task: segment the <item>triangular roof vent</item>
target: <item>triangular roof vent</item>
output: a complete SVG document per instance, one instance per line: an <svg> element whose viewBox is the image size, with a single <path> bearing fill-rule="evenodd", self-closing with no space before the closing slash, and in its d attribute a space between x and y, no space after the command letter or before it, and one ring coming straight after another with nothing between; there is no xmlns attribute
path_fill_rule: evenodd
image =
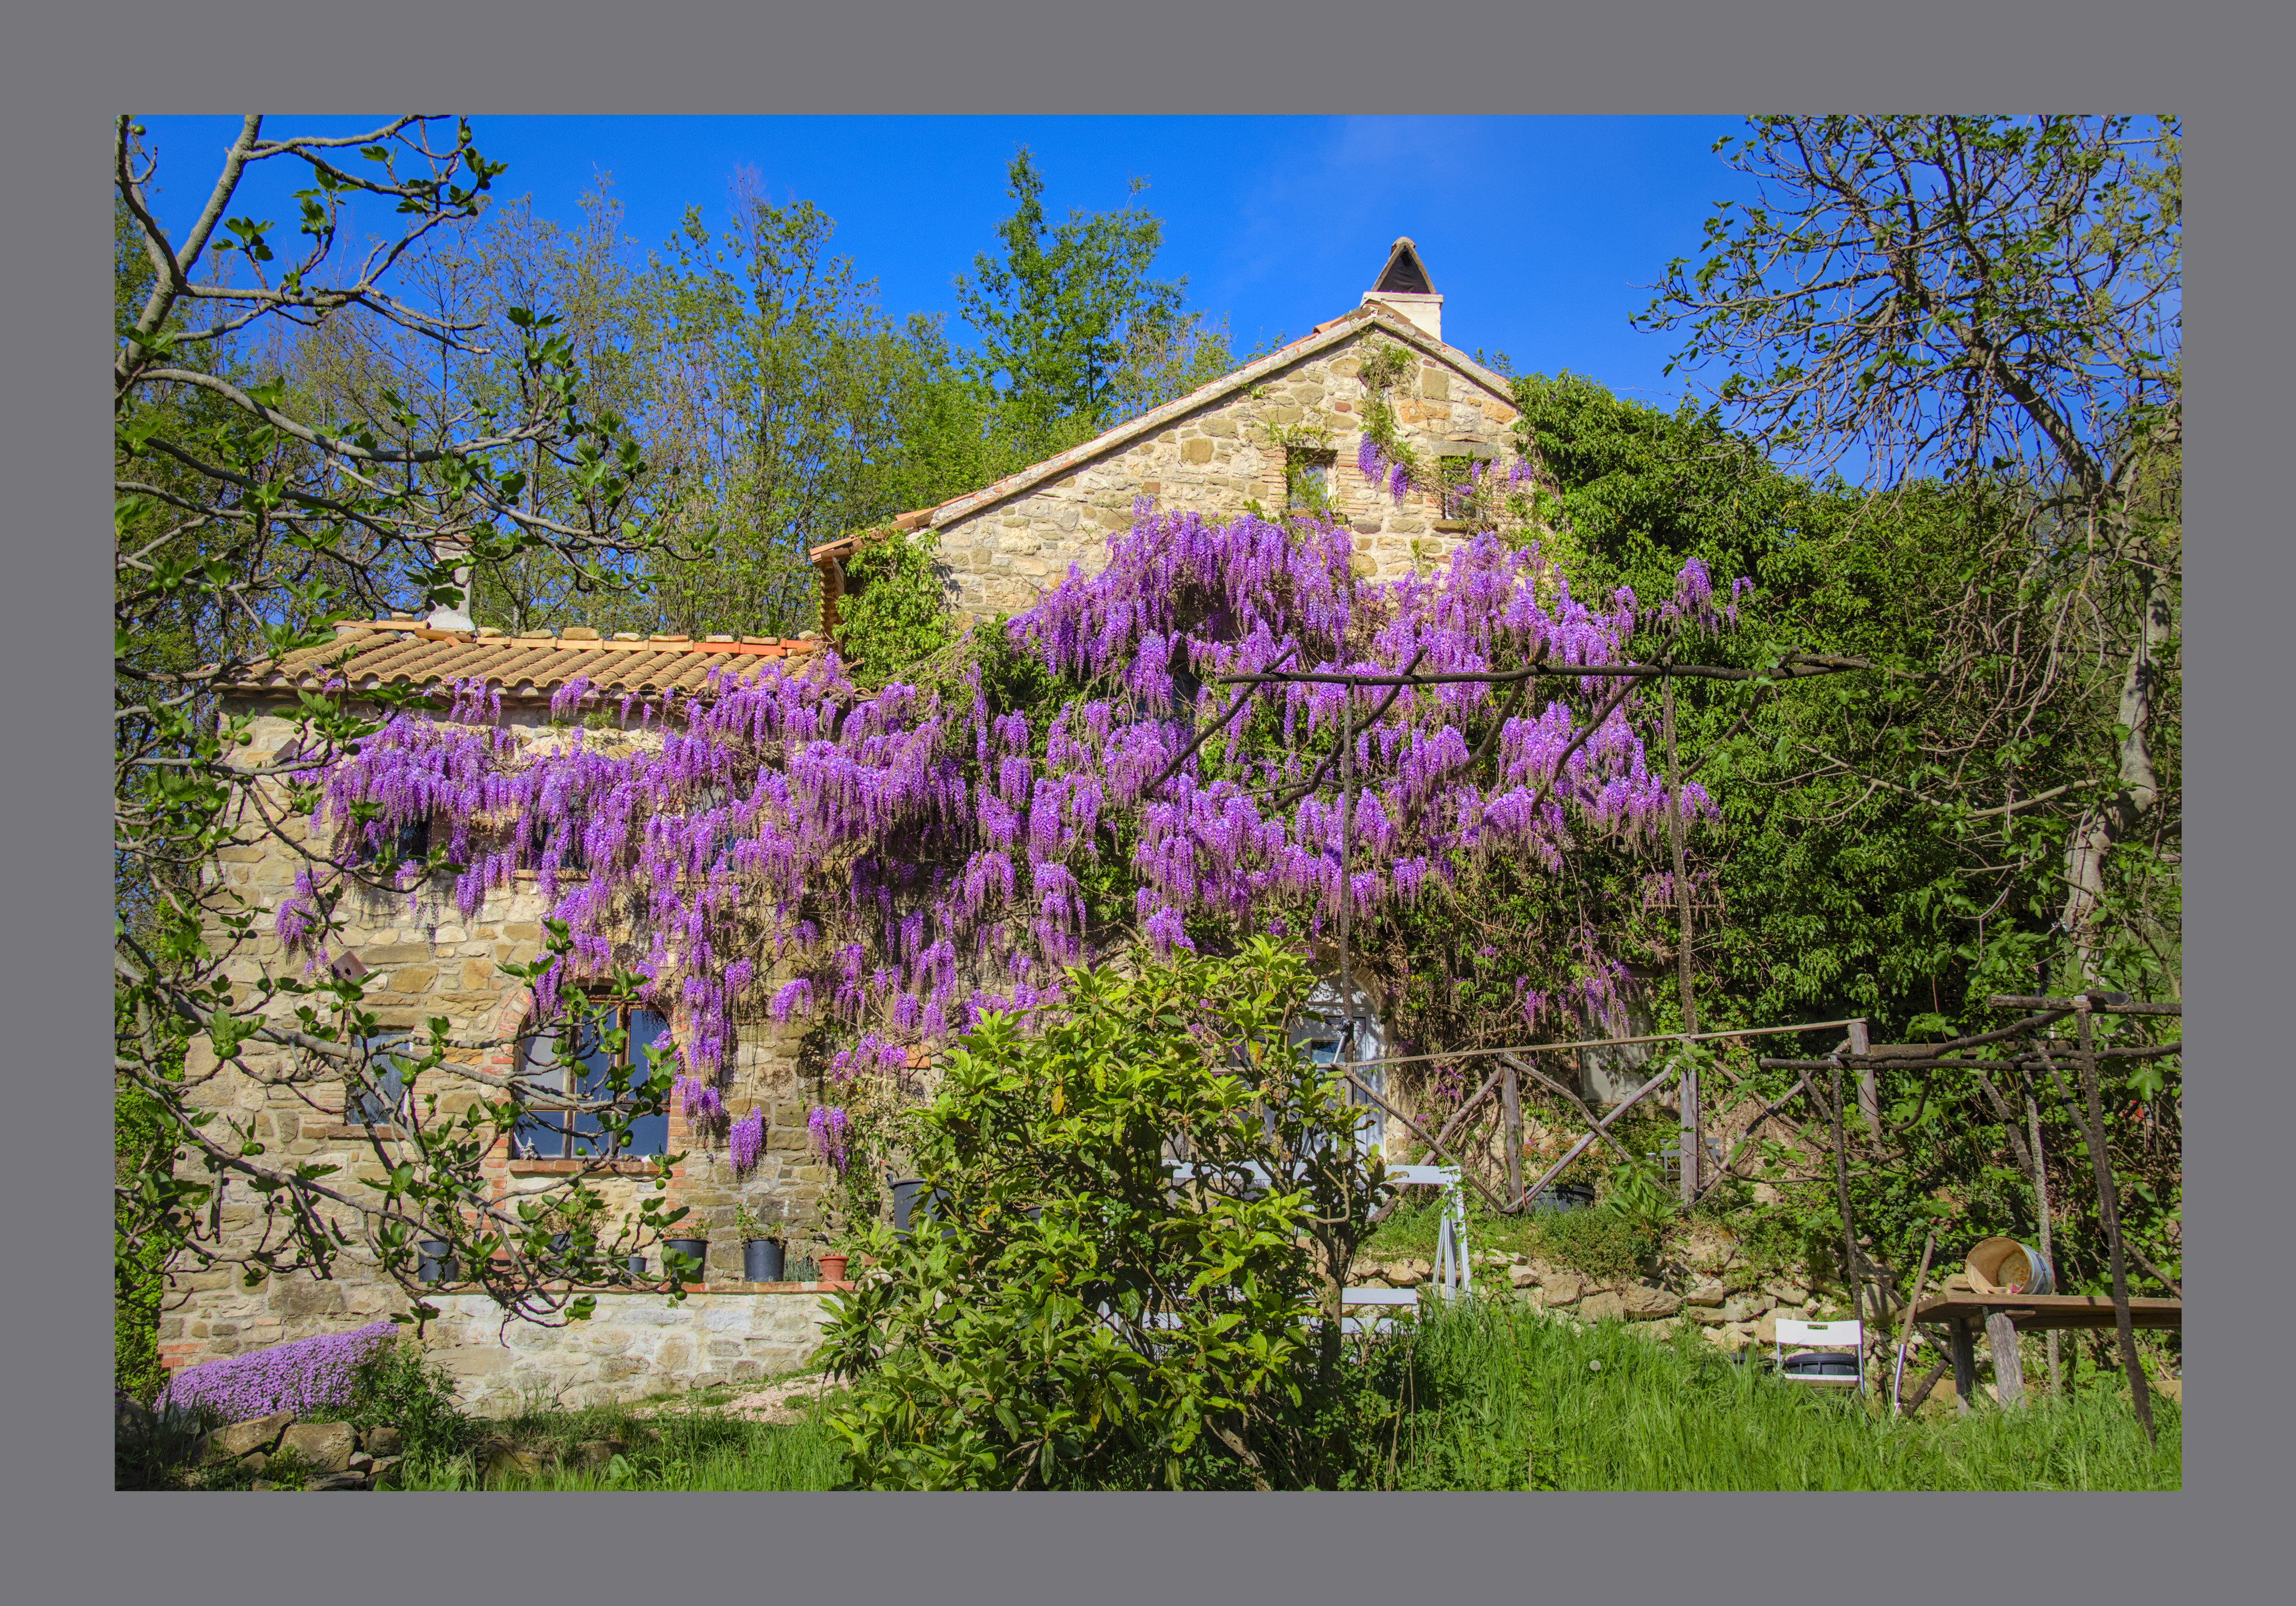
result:
<svg viewBox="0 0 2296 1606"><path fill-rule="evenodd" d="M1410 237L1400 237L1394 242L1387 262L1374 288L1375 293L1396 292L1416 295L1433 294L1431 283Z"/></svg>
<svg viewBox="0 0 2296 1606"><path fill-rule="evenodd" d="M1410 237L1396 239L1374 288L1363 293L1362 301L1383 304L1432 338L1441 340L1442 296L1433 291L1427 272Z"/></svg>

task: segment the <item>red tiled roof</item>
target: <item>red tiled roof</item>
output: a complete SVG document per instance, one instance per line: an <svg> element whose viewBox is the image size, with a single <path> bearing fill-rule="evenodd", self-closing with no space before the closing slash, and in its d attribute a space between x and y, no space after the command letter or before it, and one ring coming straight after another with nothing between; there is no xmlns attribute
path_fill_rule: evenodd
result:
<svg viewBox="0 0 2296 1606"><path fill-rule="evenodd" d="M339 676L350 691L371 690L390 684L428 688L477 676L512 699L544 698L579 676L602 691L656 694L673 687L686 692L702 688L712 670L722 668L742 678L767 672L767 662L805 657L821 646L817 641L756 637L694 639L681 635L601 638L587 631L519 637L431 629L413 620L391 619L340 623L334 641L256 668L228 689L242 692L321 689Z"/></svg>

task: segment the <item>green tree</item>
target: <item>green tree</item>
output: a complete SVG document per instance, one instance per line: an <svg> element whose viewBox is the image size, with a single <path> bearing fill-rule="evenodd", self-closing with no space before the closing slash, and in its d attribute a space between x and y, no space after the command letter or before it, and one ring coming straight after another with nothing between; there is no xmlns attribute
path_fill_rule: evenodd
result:
<svg viewBox="0 0 2296 1606"><path fill-rule="evenodd" d="M252 114L242 120L187 232L171 232L149 204L160 158L130 115L114 128L115 244L115 812L114 1077L124 1140L149 1162L121 1169L115 1184L116 1258L123 1298L181 1266L229 1268L253 1286L277 1274L326 1271L357 1242L413 1291L416 1234L447 1236L473 1266L504 1250L521 1269L499 1292L522 1315L579 1314L562 1280L611 1265L593 1234L578 1234L574 1257L551 1251L547 1232L478 1185L479 1159L537 1093L473 1081L474 1104L414 1125L372 1192L271 1149L253 1111L213 1107L201 1086L232 1065L268 1088L333 1100L347 1084L373 1090L382 1069L361 985L282 955L275 922L291 917L324 946L335 900L352 881L377 889L451 868L443 845L421 864L371 865L281 823L312 809L311 776L375 732L401 693L305 697L285 748L257 756L249 721L225 712L221 692L278 654L325 643L331 622L352 612L460 604L466 574L545 548L592 586L611 585L657 545L624 516L645 462L619 414L590 406L584 373L551 314L504 308L509 348L489 355L516 376L495 407L423 406L374 363L380 384L297 388L288 373L303 340L337 318L446 353L445 362L479 356L478 323L398 270L479 214L499 166L477 152L466 120L400 117L357 136L275 136ZM261 835L303 856L296 894L273 911L212 872L218 850ZM272 221L241 213L250 172L268 162L301 173L292 245ZM611 1134L667 1103L668 1072L623 1076L601 1120ZM345 266L335 247L355 206L395 217L398 232ZM408 1072L467 1076L435 1019L423 1042L401 1051ZM570 489L563 507L540 507L531 494L537 451ZM226 1184L257 1203L250 1232L222 1204Z"/></svg>
<svg viewBox="0 0 2296 1606"><path fill-rule="evenodd" d="M988 395L958 371L937 323L921 318L897 324L879 309L873 283L858 279L850 258L830 254L833 221L808 201L774 206L747 173L735 178L732 226L712 234L696 209L643 275L642 319L647 393L643 417L652 456L664 467L664 521L687 545L709 549L704 557L666 559L652 570L652 595L664 624L678 630L793 633L813 622L816 580L808 562L808 547L967 489L1005 471Z"/></svg>
<svg viewBox="0 0 2296 1606"><path fill-rule="evenodd" d="M1027 147L1018 150L1007 172L1015 210L996 225L1003 259L977 254L972 274L955 281L961 312L978 334L973 371L996 388L1001 412L1021 463L1040 460L1233 367L1225 326L1209 326L1184 307L1185 280L1154 280L1150 274L1161 243L1161 222L1141 203L1095 214L1073 209L1064 221L1048 225L1040 175ZM1129 192L1141 194L1146 181L1134 178Z"/></svg>
<svg viewBox="0 0 2296 1606"><path fill-rule="evenodd" d="M1761 118L1718 147L1762 187L1757 202L1718 208L1697 266L1675 261L1644 324L1686 333L1680 361L1730 365L1716 396L1726 414L1759 443L1822 463L1862 452L1875 489L1931 475L1972 497L1972 518L2027 520L2015 558L2053 640L2083 639L2103 675L2063 667L2087 682L2087 744L2101 762L2044 801L2015 750L1931 777L1922 794L1943 807L2053 810L2061 824L2063 881L2057 924L2086 979L2162 922L2142 891L2177 840L2179 788L2161 734L2176 702L2180 528L2171 496L2181 444L2181 127L2174 117ZM1958 630L1965 657L2001 652L2000 610L1990 594L1973 597ZM2045 676L2029 688L2036 701L2051 693Z"/></svg>

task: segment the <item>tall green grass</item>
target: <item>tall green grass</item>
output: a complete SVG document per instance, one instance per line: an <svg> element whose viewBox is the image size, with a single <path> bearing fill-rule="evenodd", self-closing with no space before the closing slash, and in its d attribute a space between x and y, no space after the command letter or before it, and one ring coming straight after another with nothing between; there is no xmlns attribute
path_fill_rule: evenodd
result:
<svg viewBox="0 0 2296 1606"><path fill-rule="evenodd" d="M578 1413L531 1411L491 1425L494 1434L517 1446L540 1453L544 1466L533 1475L501 1471L485 1477L473 1450L409 1464L398 1486L411 1490L628 1491L633 1490L816 1490L838 1487L845 1479L843 1446L824 1421L811 1414L793 1422L761 1422L708 1411L674 1411L640 1420L626 1407L604 1407ZM596 1439L619 1440L627 1447L609 1468L594 1471L573 1463L575 1446Z"/></svg>
<svg viewBox="0 0 2296 1606"><path fill-rule="evenodd" d="M2099 1389L2008 1413L1986 1405L1970 1416L1890 1421L1854 1394L1787 1383L1725 1356L1687 1330L1660 1343L1618 1323L1583 1329L1500 1295L1429 1306L1398 1340L1409 1346L1409 1384L1380 1446L1382 1486L1413 1489L1823 1490L1843 1489L2174 1489L2181 1487L2181 1414L2176 1404L2155 1397L2160 1444L2152 1447L2121 1397ZM543 1454L541 1472L484 1478L468 1450L409 1465L401 1487L423 1489L651 1490L787 1490L838 1488L846 1479L843 1447L825 1421L833 1396L790 1423L763 1423L697 1408L638 1419L625 1406L572 1413L535 1409L486 1427L491 1434ZM627 1446L615 1465L598 1472L569 1464L578 1443L618 1439Z"/></svg>
<svg viewBox="0 0 2296 1606"><path fill-rule="evenodd" d="M1393 1485L1406 1488L1718 1490L1914 1489L2172 1489L2181 1487L2181 1413L2173 1403L2155 1399L2160 1444L2152 1447L2122 1400L2096 1392L2005 1412L1987 1405L1969 1416L1893 1421L1872 1411L1856 1394L1787 1383L1725 1356L1687 1331L1660 1344L1617 1324L1582 1330L1500 1297L1431 1309L1414 1332L1413 1397L1395 1430Z"/></svg>

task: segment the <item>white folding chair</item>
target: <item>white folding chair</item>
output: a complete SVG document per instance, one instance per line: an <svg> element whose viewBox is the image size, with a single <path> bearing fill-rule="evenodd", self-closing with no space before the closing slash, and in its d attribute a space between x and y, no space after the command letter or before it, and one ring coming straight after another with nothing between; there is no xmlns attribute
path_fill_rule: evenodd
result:
<svg viewBox="0 0 2296 1606"><path fill-rule="evenodd" d="M1472 1266L1468 1258L1461 1173L1456 1166L1388 1166L1385 1175L1390 1185L1414 1184L1437 1186L1442 1189L1443 1212L1439 1221L1434 1282L1446 1299L1455 1298L1472 1290Z"/></svg>
<svg viewBox="0 0 2296 1606"><path fill-rule="evenodd" d="M1774 1345L1774 1366L1779 1377L1819 1387L1855 1388L1862 1392L1866 1386L1863 1351L1863 1324L1861 1321L1812 1322L1782 1319L1776 1321ZM1829 1372L1787 1372L1784 1351L1789 1344L1799 1349L1812 1349L1848 1355L1851 1373L1842 1376L1836 1368Z"/></svg>

